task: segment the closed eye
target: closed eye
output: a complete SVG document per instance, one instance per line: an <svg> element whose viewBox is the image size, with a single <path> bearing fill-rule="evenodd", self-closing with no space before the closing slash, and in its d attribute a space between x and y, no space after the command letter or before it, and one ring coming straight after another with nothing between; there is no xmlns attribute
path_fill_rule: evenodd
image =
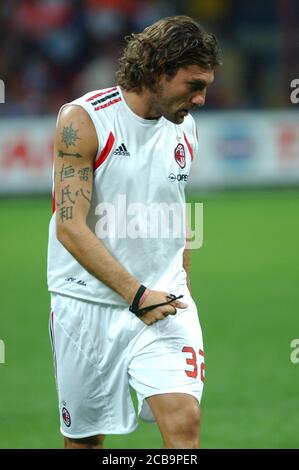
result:
<svg viewBox="0 0 299 470"><path fill-rule="evenodd" d="M205 89L211 84L201 80L191 80L193 81L188 81L187 83L190 87L190 91L192 92L201 91Z"/></svg>
<svg viewBox="0 0 299 470"><path fill-rule="evenodd" d="M197 82L189 82L190 88L190 89L192 92L204 90L206 88L207 84L205 82L199 81L195 81Z"/></svg>

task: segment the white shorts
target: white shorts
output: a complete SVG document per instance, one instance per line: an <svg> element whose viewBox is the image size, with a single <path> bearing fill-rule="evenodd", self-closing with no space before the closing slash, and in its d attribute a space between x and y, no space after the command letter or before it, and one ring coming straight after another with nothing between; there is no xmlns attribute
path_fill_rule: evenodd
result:
<svg viewBox="0 0 299 470"><path fill-rule="evenodd" d="M186 289L183 300L188 303L188 308L183 310L178 309L178 313L150 326L146 325L126 308L94 303L56 294L51 295L50 331L56 375L61 431L64 436L74 438L81 438L99 434L122 434L134 431L138 425L130 393L130 386L136 390L138 399L138 414L145 420L155 420L145 398L162 393L184 393L191 394L200 402L203 388L204 372L202 335L195 304Z"/></svg>

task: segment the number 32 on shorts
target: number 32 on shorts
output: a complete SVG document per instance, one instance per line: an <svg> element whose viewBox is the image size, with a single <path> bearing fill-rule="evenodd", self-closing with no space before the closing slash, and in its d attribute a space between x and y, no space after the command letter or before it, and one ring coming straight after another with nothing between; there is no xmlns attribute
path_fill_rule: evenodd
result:
<svg viewBox="0 0 299 470"><path fill-rule="evenodd" d="M199 356L198 359L195 350L192 347L186 346L182 348L182 352L184 353L188 353L190 357L186 357L186 361L187 365L192 366L194 370L185 370L185 372L188 377L197 378L198 374L198 360L199 358L200 364L200 379L203 383L204 381L204 371L205 367L203 359L204 358L204 354L203 350L199 349L198 354Z"/></svg>

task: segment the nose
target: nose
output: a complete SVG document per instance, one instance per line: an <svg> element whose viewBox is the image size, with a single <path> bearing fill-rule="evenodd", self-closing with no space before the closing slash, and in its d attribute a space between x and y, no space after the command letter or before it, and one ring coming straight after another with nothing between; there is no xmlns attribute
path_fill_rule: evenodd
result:
<svg viewBox="0 0 299 470"><path fill-rule="evenodd" d="M206 90L200 90L200 91L196 93L197 94L193 96L191 101L192 103L193 104L200 107L204 106L205 102L206 94Z"/></svg>

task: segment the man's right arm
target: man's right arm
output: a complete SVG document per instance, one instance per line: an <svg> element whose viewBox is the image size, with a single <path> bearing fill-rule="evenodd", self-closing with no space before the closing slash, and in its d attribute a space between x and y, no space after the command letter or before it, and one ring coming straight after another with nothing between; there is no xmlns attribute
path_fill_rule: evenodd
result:
<svg viewBox="0 0 299 470"><path fill-rule="evenodd" d="M87 112L79 106L68 106L62 110L56 131L54 152L55 178L56 226L57 238L82 266L94 276L113 289L129 303L132 301L140 283L123 268L89 228L85 222L89 211L93 188L93 166L98 147L97 135L93 124Z"/></svg>
<svg viewBox="0 0 299 470"><path fill-rule="evenodd" d="M90 229L86 223L86 219L89 212L93 189L93 167L98 147L98 141L96 131L89 115L81 106L71 105L63 109L59 117L55 138L54 155L55 178L56 228L57 238L62 244L85 269L98 279L120 295L130 305L140 285L139 281L132 276L114 257ZM170 305L160 307L145 314L141 318L146 324L150 324L165 317L166 315L175 313L175 308L185 308L185 304L177 301ZM165 301L167 293L150 290L142 305L144 307Z"/></svg>

